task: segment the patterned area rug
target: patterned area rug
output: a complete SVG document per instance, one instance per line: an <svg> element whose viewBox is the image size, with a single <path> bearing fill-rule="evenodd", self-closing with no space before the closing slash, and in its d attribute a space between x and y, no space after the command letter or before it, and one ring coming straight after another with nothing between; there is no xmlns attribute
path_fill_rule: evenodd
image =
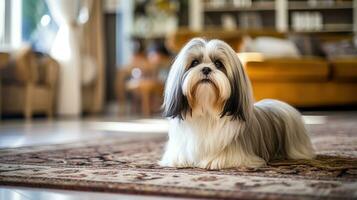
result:
<svg viewBox="0 0 357 200"><path fill-rule="evenodd" d="M100 191L190 197L244 199L313 199L321 198L326 199L357 199L357 123L342 121L320 125L312 125L308 127L312 135L314 145L318 153L318 158L312 161L300 160L295 161L283 160L272 162L266 167L256 169L252 168L241 168L216 171L188 168L184 169L168 168L162 168L156 164L162 153L166 135L152 135L132 138L128 137L123 138L115 137L100 141L92 141L70 144L8 149L0 149L0 185L15 185L35 187L60 188L78 190Z"/></svg>

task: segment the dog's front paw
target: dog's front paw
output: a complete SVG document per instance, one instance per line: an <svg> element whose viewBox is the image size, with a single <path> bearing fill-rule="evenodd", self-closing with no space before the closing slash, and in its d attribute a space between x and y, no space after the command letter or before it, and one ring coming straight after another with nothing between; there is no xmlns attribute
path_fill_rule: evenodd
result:
<svg viewBox="0 0 357 200"><path fill-rule="evenodd" d="M262 167L266 165L266 163L263 159L258 157L253 156L248 159L235 159L222 157L218 157L213 159L201 161L199 164L199 167L211 170L216 170L228 168L244 167L253 168L257 168Z"/></svg>
<svg viewBox="0 0 357 200"><path fill-rule="evenodd" d="M177 161L171 160L163 159L159 161L158 164L163 167L167 167L184 168L188 168L193 166L191 165L187 162L178 161L176 160Z"/></svg>
<svg viewBox="0 0 357 200"><path fill-rule="evenodd" d="M219 158L215 158L215 159L208 160L204 160L199 163L198 166L200 168L202 168L212 170L217 170L225 168L229 168L232 166L229 166L224 162L225 161Z"/></svg>
<svg viewBox="0 0 357 200"><path fill-rule="evenodd" d="M239 167L255 168L259 168L265 166L266 166L266 161L263 159L259 157L254 156L250 156L250 157L245 159L245 160L240 163Z"/></svg>

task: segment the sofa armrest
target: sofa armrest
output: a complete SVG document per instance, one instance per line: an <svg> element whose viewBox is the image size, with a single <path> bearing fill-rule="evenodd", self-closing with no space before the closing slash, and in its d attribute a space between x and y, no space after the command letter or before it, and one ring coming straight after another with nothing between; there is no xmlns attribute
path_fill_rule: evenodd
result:
<svg viewBox="0 0 357 200"><path fill-rule="evenodd" d="M11 77L17 82L25 84L31 83L35 83L39 80L39 76L37 63L35 54L32 50L30 46L25 46L12 54L11 56L11 60L15 65L15 72L14 77Z"/></svg>
<svg viewBox="0 0 357 200"><path fill-rule="evenodd" d="M339 81L356 82L357 80L357 57L347 57L345 58L335 58L330 60L331 65L333 73L332 75L333 79Z"/></svg>

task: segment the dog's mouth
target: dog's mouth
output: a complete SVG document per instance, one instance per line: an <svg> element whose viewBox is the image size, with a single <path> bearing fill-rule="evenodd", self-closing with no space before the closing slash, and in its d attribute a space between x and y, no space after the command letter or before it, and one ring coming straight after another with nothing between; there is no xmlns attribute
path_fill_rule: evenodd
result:
<svg viewBox="0 0 357 200"><path fill-rule="evenodd" d="M214 84L213 81L208 78L205 78L201 80L200 79L199 83L205 83Z"/></svg>

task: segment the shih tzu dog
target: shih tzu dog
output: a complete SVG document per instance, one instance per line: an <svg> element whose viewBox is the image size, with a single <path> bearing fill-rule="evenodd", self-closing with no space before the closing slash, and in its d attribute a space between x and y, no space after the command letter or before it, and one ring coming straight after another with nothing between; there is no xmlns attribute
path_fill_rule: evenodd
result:
<svg viewBox="0 0 357 200"><path fill-rule="evenodd" d="M239 167L258 167L263 166L272 159L314 159L314 151L300 114L297 110L285 103L275 100L264 100L254 103L250 81L234 50L225 42L218 40L206 41L197 37L188 42L185 47L181 50L173 64L167 80L164 96L164 116L170 118L169 127L169 140L160 164L164 166L177 167L196 167L210 169L217 169Z"/></svg>

